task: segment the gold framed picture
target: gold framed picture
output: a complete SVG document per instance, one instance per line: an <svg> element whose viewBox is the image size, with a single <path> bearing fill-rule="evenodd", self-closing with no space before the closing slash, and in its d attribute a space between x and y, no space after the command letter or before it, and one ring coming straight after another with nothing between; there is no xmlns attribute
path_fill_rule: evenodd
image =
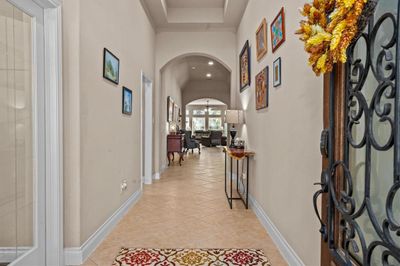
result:
<svg viewBox="0 0 400 266"><path fill-rule="evenodd" d="M261 110L259 109L267 108L269 103L269 68L268 66L262 70L256 77L256 87L255 91L256 105L256 110Z"/></svg>
<svg viewBox="0 0 400 266"><path fill-rule="evenodd" d="M256 32L256 48L257 60L260 61L267 53L267 23L265 18L264 18L261 23Z"/></svg>
<svg viewBox="0 0 400 266"><path fill-rule="evenodd" d="M174 103L173 99L169 96L168 95L167 102L167 120L168 122L172 122L173 121L174 109Z"/></svg>

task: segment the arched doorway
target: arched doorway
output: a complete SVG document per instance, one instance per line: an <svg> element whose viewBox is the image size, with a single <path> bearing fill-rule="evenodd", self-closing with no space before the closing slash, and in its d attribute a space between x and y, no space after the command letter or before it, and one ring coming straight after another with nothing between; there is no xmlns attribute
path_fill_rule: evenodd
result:
<svg viewBox="0 0 400 266"><path fill-rule="evenodd" d="M159 93L160 97L157 100L158 110L160 111L155 110L157 115L156 119L155 132L159 132L154 144L159 148L158 156L159 164L161 171L167 166L166 149L166 143L167 135L174 130L185 128L186 116L186 105L194 100L205 98L211 98L216 99L224 103L228 107L231 101L231 69L223 62L213 56L202 54L191 53L179 56L167 62L160 70L160 88ZM177 119L175 115L172 120L168 113L168 103L167 99L172 99L174 106L179 114Z"/></svg>

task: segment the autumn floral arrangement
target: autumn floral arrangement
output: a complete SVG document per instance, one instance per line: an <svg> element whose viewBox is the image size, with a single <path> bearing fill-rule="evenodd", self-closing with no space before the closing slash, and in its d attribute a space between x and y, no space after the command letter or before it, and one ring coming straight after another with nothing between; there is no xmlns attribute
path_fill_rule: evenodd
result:
<svg viewBox="0 0 400 266"><path fill-rule="evenodd" d="M300 39L305 43L305 49L309 55L309 63L312 67L314 72L318 75L325 73L331 72L335 63L341 62L343 63L347 61L347 49L354 39L362 32L366 25L369 17L375 8L377 0L313 0L312 4L307 2L301 10L301 14L306 18L300 22L300 29L295 33L300 35Z"/></svg>

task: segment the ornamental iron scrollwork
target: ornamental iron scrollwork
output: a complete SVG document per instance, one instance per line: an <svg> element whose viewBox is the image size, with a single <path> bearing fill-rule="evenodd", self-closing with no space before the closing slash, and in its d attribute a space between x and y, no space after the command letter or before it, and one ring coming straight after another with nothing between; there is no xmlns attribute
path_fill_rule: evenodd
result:
<svg viewBox="0 0 400 266"><path fill-rule="evenodd" d="M322 172L321 187L314 195L314 207L321 225L320 231L324 239L328 244L332 256L338 265L400 265L400 102L399 81L400 71L398 67L400 60L400 51L398 22L400 1L397 2L397 10L387 12L376 18L377 13L370 18L367 29L361 34L357 38L348 49L348 61L345 66L345 105L344 160L336 161L329 157L329 167ZM372 164L376 158L377 153L393 153L393 170L390 175L390 187L385 194L380 193L379 197L384 200L384 206L377 211L376 198L372 196L376 180L383 180L388 177L372 171ZM355 189L355 183L360 182L359 177L351 169L351 152L358 152L363 155L362 191ZM328 212L326 225L322 220L317 207L317 198L325 192L328 198L327 208ZM334 110L330 110L330 127L329 132L333 132ZM331 84L330 106L334 106L335 100L333 96L334 84ZM380 126L385 128L383 136L377 136L377 130ZM367 219L370 226L367 230L360 219ZM326 144L322 150L332 158L333 150L326 151ZM328 145L328 149L334 148ZM381 0L378 4L386 0Z"/></svg>

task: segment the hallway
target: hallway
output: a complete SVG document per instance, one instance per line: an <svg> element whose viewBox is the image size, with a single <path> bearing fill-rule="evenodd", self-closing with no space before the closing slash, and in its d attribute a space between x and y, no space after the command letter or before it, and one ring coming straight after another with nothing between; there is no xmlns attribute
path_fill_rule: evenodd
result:
<svg viewBox="0 0 400 266"><path fill-rule="evenodd" d="M262 248L273 266L286 265L279 252L251 209L247 211L241 202L234 202L234 209L230 210L224 194L223 181L224 163L223 154L221 148L202 148L202 155L188 153L181 167L176 163L165 170L160 179L151 185L144 187L143 194L139 201L126 215L112 232L83 265L110 265L121 247L176 248Z"/></svg>

